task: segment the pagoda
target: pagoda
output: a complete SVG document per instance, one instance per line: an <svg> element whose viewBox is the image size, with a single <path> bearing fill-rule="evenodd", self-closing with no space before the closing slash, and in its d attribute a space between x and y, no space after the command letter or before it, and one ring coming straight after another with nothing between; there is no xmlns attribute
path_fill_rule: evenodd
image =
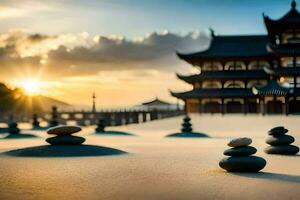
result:
<svg viewBox="0 0 300 200"><path fill-rule="evenodd" d="M178 78L193 86L193 90L182 92L171 92L172 96L181 99L185 102L185 110L189 113L261 113L263 114L300 113L300 14L296 7L296 1L292 1L290 10L282 17L276 20L271 19L263 14L263 17L267 32L267 35L217 35L211 29L211 42L209 48L204 51L186 54L177 52L178 57L192 65L200 68L200 74L184 75L177 74Z"/></svg>

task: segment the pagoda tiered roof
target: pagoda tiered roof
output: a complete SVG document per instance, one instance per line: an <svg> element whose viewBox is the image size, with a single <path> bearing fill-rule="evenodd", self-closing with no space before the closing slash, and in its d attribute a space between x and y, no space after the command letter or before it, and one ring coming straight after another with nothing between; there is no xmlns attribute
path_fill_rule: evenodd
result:
<svg viewBox="0 0 300 200"><path fill-rule="evenodd" d="M290 88L284 87L280 85L279 84L275 79L271 79L265 86L258 87L260 86L254 86L252 89L253 94L257 95L272 96L276 95L277 96L284 96L290 93Z"/></svg>
<svg viewBox="0 0 300 200"><path fill-rule="evenodd" d="M182 59L193 64L199 63L206 61L229 60L258 60L269 56L269 52L267 51L268 37L267 35L248 35L246 36L239 35L235 36L213 36L210 46L207 50L199 52L188 54L176 53Z"/></svg>
<svg viewBox="0 0 300 200"><path fill-rule="evenodd" d="M211 80L260 80L265 80L269 77L267 73L263 70L224 70L222 71L204 71L199 74L186 76L177 74L178 78L189 83L192 83L196 81Z"/></svg>
<svg viewBox="0 0 300 200"><path fill-rule="evenodd" d="M205 88L203 89L195 89L190 91L178 93L174 92L171 92L172 96L182 99L197 98L205 98L222 97L226 98L235 97L251 97L255 96L252 92L252 90L248 88L226 88L220 89L222 88L213 88L211 89Z"/></svg>
<svg viewBox="0 0 300 200"><path fill-rule="evenodd" d="M271 42L274 44L275 44L276 40L275 35L277 34L275 33L280 33L283 31L290 29L292 30L300 28L300 14L298 10L296 8L296 1L293 0L291 4L291 9L282 17L276 20L271 19L267 16L263 15L265 24L270 37Z"/></svg>

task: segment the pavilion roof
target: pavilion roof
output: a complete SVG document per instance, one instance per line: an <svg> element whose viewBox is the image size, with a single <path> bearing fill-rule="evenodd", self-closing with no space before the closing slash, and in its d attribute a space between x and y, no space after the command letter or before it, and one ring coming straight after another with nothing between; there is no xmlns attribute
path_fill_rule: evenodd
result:
<svg viewBox="0 0 300 200"><path fill-rule="evenodd" d="M253 94L257 95L272 96L274 95L279 96L284 96L288 94L290 90L291 89L282 86L278 84L278 83L275 79L271 79L266 85L261 87L257 86L254 86L252 89Z"/></svg>
<svg viewBox="0 0 300 200"><path fill-rule="evenodd" d="M213 36L210 46L207 50L199 52L189 54L177 53L180 58L188 62L193 63L201 62L211 60L215 60L220 59L218 60L227 59L227 60L234 59L232 60L238 59L242 60L243 59L260 59L258 58L269 56L269 52L267 51L268 37L267 35L237 35L235 36Z"/></svg>
<svg viewBox="0 0 300 200"><path fill-rule="evenodd" d="M180 93L172 92L171 90L171 95L178 98L182 99L195 98L206 98L221 97L229 97L227 98L234 97L251 97L255 96L249 88L222 88L224 89L219 88L215 88L211 89L206 88L204 89L195 89L190 91L184 92L178 92Z"/></svg>
<svg viewBox="0 0 300 200"><path fill-rule="evenodd" d="M248 80L255 79L255 80L259 79L261 80L268 79L268 74L263 70L225 70L221 71L204 71L199 74L186 76L181 75L177 74L178 78L185 81L189 83L192 83L196 81L211 80Z"/></svg>
<svg viewBox="0 0 300 200"><path fill-rule="evenodd" d="M285 15L278 19L277 20L271 19L267 16L264 15L265 22L270 23L274 23L271 25L282 24L288 24L292 23L292 24L300 22L300 14L298 10L296 8L296 2L297 1L293 0L291 4L291 8Z"/></svg>
<svg viewBox="0 0 300 200"><path fill-rule="evenodd" d="M291 8L285 15L278 19L277 20L271 19L267 16L263 15L265 24L269 34L272 43L275 43L275 36L274 38L275 33L279 33L286 30L291 29L300 28L300 14L298 10L296 8L296 2L297 1L293 0L291 4Z"/></svg>
<svg viewBox="0 0 300 200"><path fill-rule="evenodd" d="M155 105L172 105L172 104L165 101L161 100L156 97L155 99L147 102L142 103L142 105L152 106Z"/></svg>

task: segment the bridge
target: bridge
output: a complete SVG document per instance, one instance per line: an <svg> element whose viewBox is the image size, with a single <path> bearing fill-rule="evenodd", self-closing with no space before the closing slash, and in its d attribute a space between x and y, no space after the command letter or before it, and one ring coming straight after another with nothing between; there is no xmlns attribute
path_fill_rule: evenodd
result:
<svg viewBox="0 0 300 200"><path fill-rule="evenodd" d="M109 126L116 126L139 123L143 123L149 121L178 116L183 114L183 110L133 110L129 109L119 110L110 110L88 111L59 111L56 107L52 107L52 112L36 114L39 121L50 122L52 120L56 120L60 124L76 124L81 126L92 125L96 125L99 119L104 119L108 127ZM13 117L14 121L19 122L32 122L33 120L32 116L15 115ZM11 116L0 116L0 123L7 123Z"/></svg>

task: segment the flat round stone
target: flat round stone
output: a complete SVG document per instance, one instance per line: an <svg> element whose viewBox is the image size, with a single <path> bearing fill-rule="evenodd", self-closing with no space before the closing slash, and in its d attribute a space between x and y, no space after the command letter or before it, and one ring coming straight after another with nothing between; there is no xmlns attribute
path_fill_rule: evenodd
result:
<svg viewBox="0 0 300 200"><path fill-rule="evenodd" d="M52 138L47 138L46 141L47 142L52 145L79 145L85 142L85 138L76 136L64 135L59 135L61 136L50 137Z"/></svg>
<svg viewBox="0 0 300 200"><path fill-rule="evenodd" d="M266 143L272 145L287 145L293 143L295 141L294 137L293 137L289 135L279 135L277 136L271 136L266 139Z"/></svg>
<svg viewBox="0 0 300 200"><path fill-rule="evenodd" d="M243 138L236 138L231 140L228 144L228 146L233 147L238 147L247 146L251 144L252 143L252 139L251 138L247 138L245 137Z"/></svg>
<svg viewBox="0 0 300 200"><path fill-rule="evenodd" d="M265 153L270 154L274 154L289 155L293 155L298 153L299 152L299 148L297 146L289 145L279 145L275 146L268 146L265 150L264 149Z"/></svg>
<svg viewBox="0 0 300 200"><path fill-rule="evenodd" d="M279 127L275 127L269 130L268 133L270 135L283 135L289 131L282 126L277 126Z"/></svg>
<svg viewBox="0 0 300 200"><path fill-rule="evenodd" d="M219 166L224 169L230 172L257 172L263 169L266 165L266 160L260 157L254 156L246 156L244 157L232 157L224 158L219 162Z"/></svg>
<svg viewBox="0 0 300 200"><path fill-rule="evenodd" d="M247 146L245 147L236 147L228 149L224 151L224 155L231 156L249 156L255 154L257 151L257 149L251 146Z"/></svg>
<svg viewBox="0 0 300 200"><path fill-rule="evenodd" d="M81 131L81 127L77 126L66 126L62 125L60 126L56 126L48 129L47 132L48 134L59 135L70 135L75 133Z"/></svg>

